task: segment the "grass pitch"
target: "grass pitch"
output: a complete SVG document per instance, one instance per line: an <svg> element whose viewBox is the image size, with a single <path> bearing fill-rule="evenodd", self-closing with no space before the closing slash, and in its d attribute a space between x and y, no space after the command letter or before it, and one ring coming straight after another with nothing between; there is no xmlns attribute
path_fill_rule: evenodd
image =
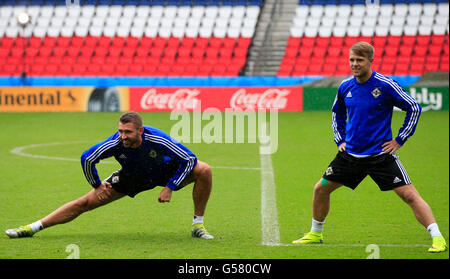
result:
<svg viewBox="0 0 450 279"><path fill-rule="evenodd" d="M325 225L323 245L295 246L289 244L310 229L312 189L337 151L332 134L330 112L304 112L300 113L279 113L278 118L278 151L271 155L276 193L276 217L279 236L277 245L267 246L262 244L263 227L261 207L261 171L259 145L254 143L216 144L196 143L186 144L199 158L213 166L213 189L205 217L205 225L216 238L211 241L190 238L190 228L193 211L192 185L173 194L171 203L159 205L157 198L161 187L137 195L134 199L127 197L106 206L84 214L70 223L47 229L30 238L9 240L4 233L0 238L0 259L61 259L77 256L83 259L97 258L184 259L364 259L378 252L380 259L448 259L448 253L430 254L426 251L431 242L428 232L415 219L409 207L392 192L381 192L369 177L354 191L343 187L332 194L331 209ZM0 140L0 229L5 230L38 220L61 205L86 193L91 187L84 178L78 158L84 150L114 133L119 113L1 113L0 118L2 136ZM432 208L442 233L448 242L449 213L449 112L424 112L421 117L415 135L397 152L415 186ZM175 122L169 118L169 113L142 113L145 124L161 128L168 133ZM120 167L112 159L98 165L100 176L104 178ZM395 112L392 131L396 135L404 117L403 113ZM369 244L377 244L378 251L373 250Z"/></svg>

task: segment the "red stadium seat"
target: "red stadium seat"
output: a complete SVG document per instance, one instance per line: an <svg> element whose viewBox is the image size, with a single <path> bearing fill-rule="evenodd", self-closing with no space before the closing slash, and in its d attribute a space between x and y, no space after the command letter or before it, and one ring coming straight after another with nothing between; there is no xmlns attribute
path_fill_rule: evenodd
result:
<svg viewBox="0 0 450 279"><path fill-rule="evenodd" d="M315 63L311 63L308 67L308 74L311 75L321 75L323 67L323 65L321 64Z"/></svg>
<svg viewBox="0 0 450 279"><path fill-rule="evenodd" d="M198 37L197 39L196 37L195 44L195 48L201 49L205 49L207 46L209 42L209 39L204 37Z"/></svg>
<svg viewBox="0 0 450 279"><path fill-rule="evenodd" d="M312 54L313 48L308 47L304 47L302 46L299 51L299 57L303 58L301 59L309 58Z"/></svg>
<svg viewBox="0 0 450 279"><path fill-rule="evenodd" d="M69 46L67 49L67 56L72 57L78 57L78 56L80 53L80 48L75 46Z"/></svg>
<svg viewBox="0 0 450 279"><path fill-rule="evenodd" d="M306 47L307 48L312 48L315 44L315 38L313 37L303 37L301 40L301 44L302 48Z"/></svg>
<svg viewBox="0 0 450 279"><path fill-rule="evenodd" d="M10 37L0 37L0 45L5 48L11 48L14 44L14 38Z"/></svg>
<svg viewBox="0 0 450 279"><path fill-rule="evenodd" d="M188 76L196 76L198 70L198 66L196 65L190 64L185 67L185 75Z"/></svg>
<svg viewBox="0 0 450 279"><path fill-rule="evenodd" d="M119 57L122 51L122 48L117 46L111 45L108 50L108 56L113 57Z"/></svg>
<svg viewBox="0 0 450 279"><path fill-rule="evenodd" d="M156 66L152 65L144 65L142 69L142 75L145 76L154 76L156 71L157 71L157 70Z"/></svg>
<svg viewBox="0 0 450 279"><path fill-rule="evenodd" d="M410 67L408 74L411 75L422 75L424 72L424 65L422 64L411 64Z"/></svg>
<svg viewBox="0 0 450 279"><path fill-rule="evenodd" d="M250 46L251 42L251 38L245 37L238 37L237 42L237 46L247 48Z"/></svg>
<svg viewBox="0 0 450 279"><path fill-rule="evenodd" d="M298 46L292 46L288 45L285 50L285 57L296 57L298 54Z"/></svg>
<svg viewBox="0 0 450 279"><path fill-rule="evenodd" d="M98 47L107 48L110 46L111 42L111 38L106 36L101 36L100 38L99 36Z"/></svg>
<svg viewBox="0 0 450 279"><path fill-rule="evenodd" d="M145 36L141 38L139 42L139 46L143 48L150 48L153 44L153 38L149 37L145 37Z"/></svg>
<svg viewBox="0 0 450 279"><path fill-rule="evenodd" d="M426 56L426 55L428 51L428 46L422 45L416 45L414 48L414 56Z"/></svg>
<svg viewBox="0 0 450 279"><path fill-rule="evenodd" d="M431 36L429 35L417 35L416 38L416 44L419 46L424 46L427 47L431 40Z"/></svg>
<svg viewBox="0 0 450 279"><path fill-rule="evenodd" d="M237 40L236 42L236 38L230 37L225 37L223 41L223 47L228 49L232 49L236 46Z"/></svg>
<svg viewBox="0 0 450 279"><path fill-rule="evenodd" d="M429 46L429 55L434 56L439 56L443 51L443 49L441 45L434 45L434 44Z"/></svg>
<svg viewBox="0 0 450 279"><path fill-rule="evenodd" d="M43 74L45 70L45 66L41 64L33 64L31 67L29 72L28 75L33 76L38 76Z"/></svg>
<svg viewBox="0 0 450 279"><path fill-rule="evenodd" d="M330 39L330 46L334 46L341 47L343 46L343 43L345 39L344 37L340 37L332 36Z"/></svg>
<svg viewBox="0 0 450 279"><path fill-rule="evenodd" d="M136 48L138 46L139 42L139 38L131 36L130 36L126 38L125 45L128 48Z"/></svg>
<svg viewBox="0 0 450 279"><path fill-rule="evenodd" d="M116 36L112 38L112 40L111 45L117 47L121 48L122 47L123 47L127 38L119 36Z"/></svg>
<svg viewBox="0 0 450 279"><path fill-rule="evenodd" d="M181 46L185 48L189 48L189 49L193 47L195 43L195 38L189 37L184 37L181 42Z"/></svg>
<svg viewBox="0 0 450 279"><path fill-rule="evenodd" d="M342 52L342 48L340 47L335 46L331 46L329 47L328 47L327 51L327 55L331 57L338 57L340 56Z"/></svg>
<svg viewBox="0 0 450 279"><path fill-rule="evenodd" d="M84 41L84 37L77 36L73 36L71 40L71 45L74 46L81 47L83 45ZM49 37L46 37L46 41L47 39Z"/></svg>
<svg viewBox="0 0 450 279"><path fill-rule="evenodd" d="M386 45L389 46L394 47L392 46L398 47L401 43L401 36L397 36L389 35L387 36Z"/></svg>
<svg viewBox="0 0 450 279"><path fill-rule="evenodd" d="M33 36L29 38L29 40L28 45L35 48L39 48L42 44L42 38L40 37L35 37Z"/></svg>
<svg viewBox="0 0 450 279"><path fill-rule="evenodd" d="M99 39L100 38L96 36L92 36L88 35L87 37L86 35L83 45L91 48L95 48L97 46Z"/></svg>
<svg viewBox="0 0 450 279"><path fill-rule="evenodd" d="M316 36L315 44L317 48L317 46L320 47L327 47L329 45L330 41L330 37L322 37L318 36L317 38Z"/></svg>
<svg viewBox="0 0 450 279"><path fill-rule="evenodd" d="M387 42L387 37L385 36L374 36L372 39L375 50L384 48Z"/></svg>
<svg viewBox="0 0 450 279"><path fill-rule="evenodd" d="M405 34L402 38L401 43L403 45L411 46L415 44L416 40L416 36L410 35L412 36L406 35Z"/></svg>
<svg viewBox="0 0 450 279"><path fill-rule="evenodd" d="M211 37L209 40L208 46L209 45L211 47L218 48L222 46L223 44L223 39L218 37Z"/></svg>
<svg viewBox="0 0 450 279"><path fill-rule="evenodd" d="M131 76L142 76L143 74L143 65L137 64L132 64L128 69L130 77Z"/></svg>
<svg viewBox="0 0 450 279"><path fill-rule="evenodd" d="M301 38L299 37L290 37L288 38L288 42L287 46L294 47L298 48L300 46L301 42Z"/></svg>
<svg viewBox="0 0 450 279"><path fill-rule="evenodd" d="M413 49L413 45L401 45L399 49L399 55L403 56L407 56L409 57L412 53Z"/></svg>

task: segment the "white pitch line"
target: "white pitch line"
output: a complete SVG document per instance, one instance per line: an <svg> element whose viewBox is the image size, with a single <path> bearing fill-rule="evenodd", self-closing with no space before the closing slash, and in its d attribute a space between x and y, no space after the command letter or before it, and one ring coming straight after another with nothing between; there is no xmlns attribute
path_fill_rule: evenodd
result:
<svg viewBox="0 0 450 279"><path fill-rule="evenodd" d="M72 142L59 142L47 143L35 144L24 146L17 147L10 150L11 153L17 155L21 156L26 157L41 159L57 160L64 161L75 161L79 163L80 159L69 158L63 157L50 156L42 155L37 155L24 152L26 150L30 148L35 148L49 146L61 145L76 144L81 143L85 143L88 141L74 141Z"/></svg>
<svg viewBox="0 0 450 279"><path fill-rule="evenodd" d="M278 221L278 217L276 199L276 187L274 177L273 167L270 152L266 152L270 146L261 145L260 149L261 181L261 220L262 224L261 228L262 232L262 245L269 246L278 246L280 243L280 237ZM260 126L260 130L265 136L267 129L266 124L264 121Z"/></svg>
<svg viewBox="0 0 450 279"><path fill-rule="evenodd" d="M70 142L57 142L49 143L33 144L24 146L16 147L10 150L10 153L20 156L39 159L54 160L65 161L76 162L80 162L80 159L72 158L60 157L56 156L38 155L25 152L25 150L32 148L36 148L50 146L64 145L84 143L93 142L91 141L74 141ZM240 170L261 170L261 167L246 167L224 166L211 166L211 168L217 169ZM107 163L111 164L116 162L110 161L102 161L102 163Z"/></svg>
<svg viewBox="0 0 450 279"><path fill-rule="evenodd" d="M276 245L271 245L274 246L280 246L311 247L365 247L371 244L353 244L351 243L347 244L343 243L337 244L292 244L280 243ZM371 243L381 247L430 247L430 245L422 244L379 244Z"/></svg>

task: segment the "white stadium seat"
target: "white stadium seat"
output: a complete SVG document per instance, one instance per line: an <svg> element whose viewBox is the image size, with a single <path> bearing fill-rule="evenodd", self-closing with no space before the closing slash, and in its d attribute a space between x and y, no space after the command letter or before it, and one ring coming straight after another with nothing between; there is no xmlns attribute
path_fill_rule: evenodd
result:
<svg viewBox="0 0 450 279"><path fill-rule="evenodd" d="M338 8L336 5L326 5L324 9L324 17L331 18L335 18L337 16Z"/></svg>
<svg viewBox="0 0 450 279"><path fill-rule="evenodd" d="M422 7L424 7L420 4L409 4L408 7L408 12L409 16L420 16L422 12Z"/></svg>
<svg viewBox="0 0 450 279"><path fill-rule="evenodd" d="M98 17L106 18L108 16L109 12L109 6L108 6L98 5L100 6L96 6L95 11L95 15Z"/></svg>
<svg viewBox="0 0 450 279"><path fill-rule="evenodd" d="M177 18L188 18L190 15L191 11L191 7L189 6L180 6L179 8L178 6L177 13Z"/></svg>
<svg viewBox="0 0 450 279"><path fill-rule="evenodd" d="M163 15L163 6L152 6L150 10L150 16L153 18L161 18Z"/></svg>
<svg viewBox="0 0 450 279"><path fill-rule="evenodd" d="M220 6L218 12L220 17L231 17L232 9L232 7L230 6Z"/></svg>
<svg viewBox="0 0 450 279"><path fill-rule="evenodd" d="M391 4L387 4L385 5L381 5L379 11L380 17L391 17L393 14L394 10L394 6Z"/></svg>
<svg viewBox="0 0 450 279"><path fill-rule="evenodd" d="M345 27L341 26L334 26L333 29L333 36L340 37L344 37L346 35L346 31Z"/></svg>
<svg viewBox="0 0 450 279"><path fill-rule="evenodd" d="M394 7L394 16L400 16L405 17L407 15L408 11L408 5L406 4L396 4Z"/></svg>
<svg viewBox="0 0 450 279"><path fill-rule="evenodd" d="M426 16L434 16L434 15L436 12L437 8L436 4L432 3L427 3L423 5L423 14Z"/></svg>
<svg viewBox="0 0 450 279"><path fill-rule="evenodd" d="M449 15L449 4L448 2L446 3L439 3L437 9L438 9L438 13L439 15L443 15L448 17Z"/></svg>
<svg viewBox="0 0 450 279"><path fill-rule="evenodd" d="M348 36L355 37L360 36L360 26L348 26L346 30L346 32Z"/></svg>
<svg viewBox="0 0 450 279"><path fill-rule="evenodd" d="M217 17L218 13L218 7L216 6L208 6L204 9L204 13L205 17L213 18Z"/></svg>
<svg viewBox="0 0 450 279"><path fill-rule="evenodd" d="M52 17L54 12L54 6L42 6L40 10L40 16L43 17ZM93 6L88 6L92 8L92 12L91 17L93 13Z"/></svg>
<svg viewBox="0 0 450 279"><path fill-rule="evenodd" d="M323 5L312 5L310 8L310 16L315 17L321 17L323 15L324 7Z"/></svg>
<svg viewBox="0 0 450 279"><path fill-rule="evenodd" d="M81 15L85 17L92 17L94 15L95 11L95 6L89 5L84 5L82 6L81 7ZM43 10L41 7L41 16L42 14ZM47 11L43 13L49 13L49 11Z"/></svg>
<svg viewBox="0 0 450 279"><path fill-rule="evenodd" d="M366 11L366 5L353 5L352 8L352 18L353 16L358 17L363 17L365 15Z"/></svg>
<svg viewBox="0 0 450 279"><path fill-rule="evenodd" d="M404 30L403 34L409 36L413 36L417 35L418 31L418 26L412 25L405 25L403 29Z"/></svg>
<svg viewBox="0 0 450 279"><path fill-rule="evenodd" d="M202 18L205 12L205 7L203 6L194 6L193 8L192 6L191 13L191 17Z"/></svg>
<svg viewBox="0 0 450 279"><path fill-rule="evenodd" d="M136 16L139 17L148 17L150 14L150 7L148 6L144 6L140 5L142 6L138 6L136 10Z"/></svg>
<svg viewBox="0 0 450 279"><path fill-rule="evenodd" d="M123 7L122 14L123 17L131 18L135 16L136 12L136 6L131 5L127 5Z"/></svg>
<svg viewBox="0 0 450 279"><path fill-rule="evenodd" d="M293 37L302 37L304 34L304 28L302 27L291 26L290 31L290 35Z"/></svg>
<svg viewBox="0 0 450 279"><path fill-rule="evenodd" d="M258 18L260 10L260 7L258 6L247 6L246 11L246 17L250 18L254 18L254 19Z"/></svg>
<svg viewBox="0 0 450 279"><path fill-rule="evenodd" d="M403 35L403 28L402 26L398 26L392 25L390 26L389 27L389 34L393 36L399 36Z"/></svg>
<svg viewBox="0 0 450 279"><path fill-rule="evenodd" d="M423 25L419 25L421 26L418 26L418 34L421 35L431 35L432 33L432 26Z"/></svg>
<svg viewBox="0 0 450 279"><path fill-rule="evenodd" d="M309 6L303 5L299 5L301 6L297 6L295 12L295 17L306 18L309 14Z"/></svg>

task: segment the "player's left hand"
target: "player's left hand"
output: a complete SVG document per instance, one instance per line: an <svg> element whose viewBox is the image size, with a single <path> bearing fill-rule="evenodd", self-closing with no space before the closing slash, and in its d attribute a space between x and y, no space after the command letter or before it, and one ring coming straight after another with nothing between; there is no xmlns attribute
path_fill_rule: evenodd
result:
<svg viewBox="0 0 450 279"><path fill-rule="evenodd" d="M382 151L388 153L392 155L397 150L402 146L394 139L390 140L392 141L385 142L382 146L383 147Z"/></svg>
<svg viewBox="0 0 450 279"><path fill-rule="evenodd" d="M171 189L167 186L163 188L158 197L158 201L161 203L168 202L170 202L171 197L172 193L172 189Z"/></svg>

